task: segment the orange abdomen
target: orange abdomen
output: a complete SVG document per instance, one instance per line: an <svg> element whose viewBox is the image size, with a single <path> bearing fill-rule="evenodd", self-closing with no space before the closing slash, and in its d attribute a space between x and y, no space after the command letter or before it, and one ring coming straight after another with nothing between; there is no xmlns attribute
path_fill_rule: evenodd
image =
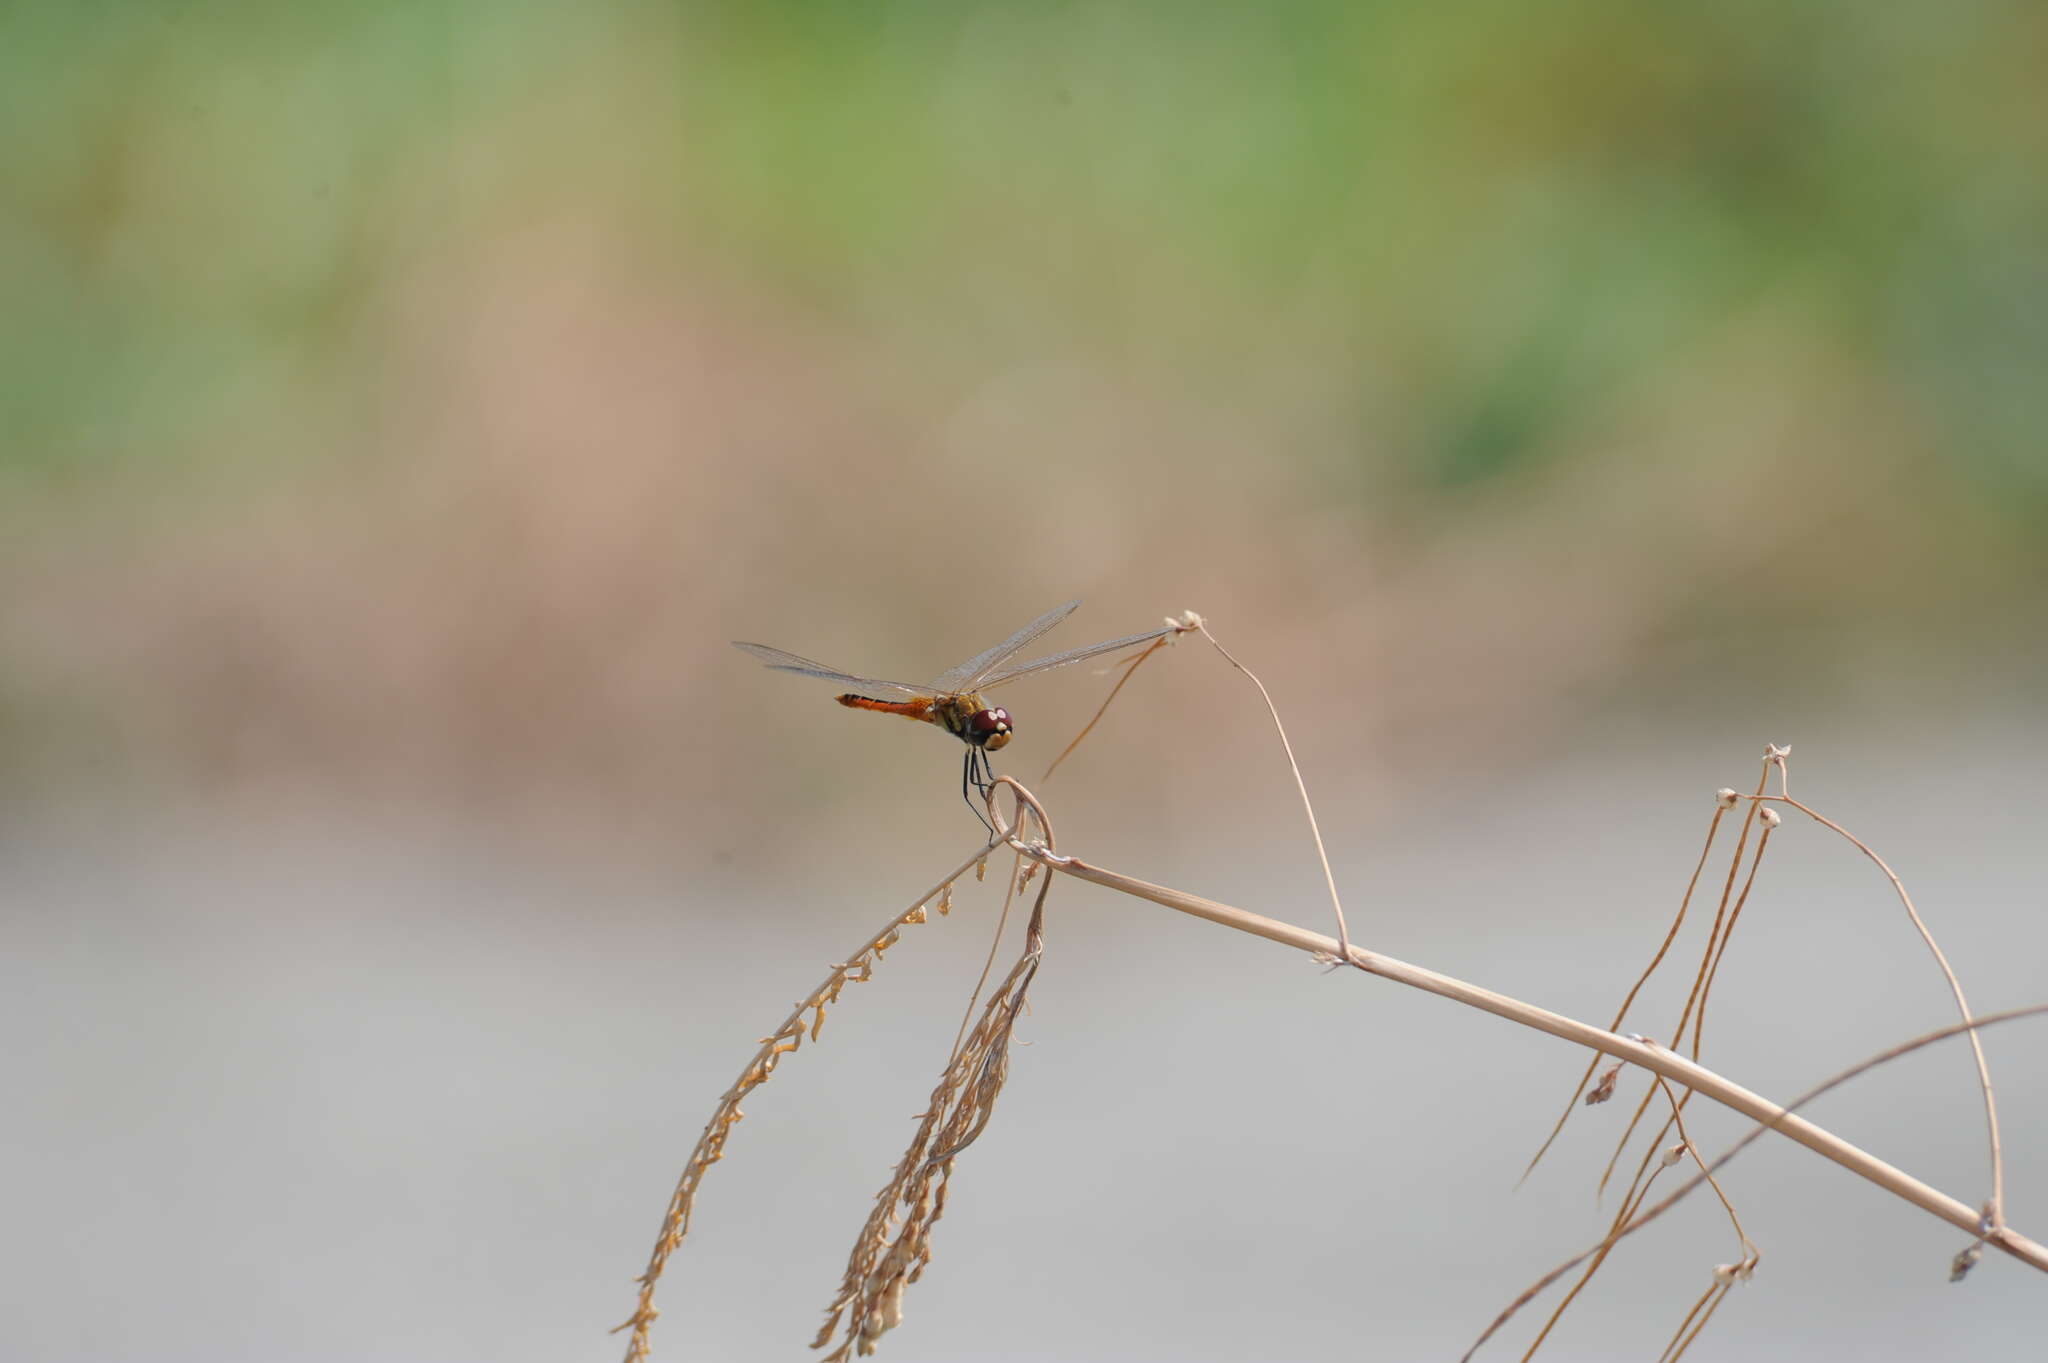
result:
<svg viewBox="0 0 2048 1363"><path fill-rule="evenodd" d="M853 694L842 694L836 698L840 704L847 707L888 713L923 722L933 722L932 715L933 701L929 697L903 701L884 701Z"/></svg>

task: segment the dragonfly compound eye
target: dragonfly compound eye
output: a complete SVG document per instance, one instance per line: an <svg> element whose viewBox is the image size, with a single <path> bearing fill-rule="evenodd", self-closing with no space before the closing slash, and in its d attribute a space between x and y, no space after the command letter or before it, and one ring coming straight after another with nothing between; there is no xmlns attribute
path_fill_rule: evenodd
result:
<svg viewBox="0 0 2048 1363"><path fill-rule="evenodd" d="M1012 730L1010 717L1006 709L999 707L978 711L969 718L968 725L970 735L977 745L989 750L999 750L1009 742Z"/></svg>

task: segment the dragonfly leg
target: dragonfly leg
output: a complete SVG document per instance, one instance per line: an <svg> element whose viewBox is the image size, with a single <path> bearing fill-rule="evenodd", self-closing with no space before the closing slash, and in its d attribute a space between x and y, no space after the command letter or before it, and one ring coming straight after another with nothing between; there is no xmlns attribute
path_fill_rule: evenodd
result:
<svg viewBox="0 0 2048 1363"><path fill-rule="evenodd" d="M962 798L993 838L995 832L982 808L992 784L993 776L986 753L982 748L969 745L963 767Z"/></svg>

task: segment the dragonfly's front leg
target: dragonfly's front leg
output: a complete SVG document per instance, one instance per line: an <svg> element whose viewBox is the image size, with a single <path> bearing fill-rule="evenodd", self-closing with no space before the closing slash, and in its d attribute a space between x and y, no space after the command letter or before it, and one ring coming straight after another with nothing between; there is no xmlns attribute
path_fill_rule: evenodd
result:
<svg viewBox="0 0 2048 1363"><path fill-rule="evenodd" d="M962 797L993 838L996 832L986 816L983 806L993 780L986 753L982 748L969 744L963 766Z"/></svg>

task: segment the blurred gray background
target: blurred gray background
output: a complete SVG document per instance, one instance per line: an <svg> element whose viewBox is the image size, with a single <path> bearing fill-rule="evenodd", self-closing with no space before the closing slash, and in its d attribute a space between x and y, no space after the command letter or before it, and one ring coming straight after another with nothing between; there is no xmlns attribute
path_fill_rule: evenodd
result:
<svg viewBox="0 0 2048 1363"><path fill-rule="evenodd" d="M832 706L831 688L765 672L724 641L754 638L861 671L934 675L1060 599L1088 598L1047 650L1134 631L1191 606L1270 684L1292 730L1362 944L1601 1022L1664 930L1721 785L1751 789L1765 741L1792 744L1794 789L1891 858L1983 1011L2048 1000L2040 845L2047 486L2044 14L2015 2L1876 12L1853 6L1285 6L1229 17L1147 5L592 5L552 15L473 4L209 4L16 5L0 16L0 363L0 1082L6 1089L0 1355L31 1360L607 1359L684 1156L716 1098L797 996L975 844L949 738ZM1584 1059L1552 1041L1084 886L1059 885L1032 1015L993 1129L967 1156L890 1359L1453 1358L1525 1283L1599 1234L1591 1184L1630 1102L1582 1113L1538 1176L1511 1191ZM660 1359L799 1355L944 1058L994 919L986 888L905 940L755 1100L661 1289ZM1153 661L1047 795L1065 851L1320 929L1329 915L1287 771L1253 690L1202 645ZM1959 1235L1782 1142L1763 1141L1727 1180L1764 1259L1691 1356L1892 1359L2027 1353L2048 1321L2048 1283L1999 1258L1949 1286ZM1952 1017L1944 986L1874 867L1796 816L1779 835L1719 984L1706 1059L1777 1097ZM1969 1203L1986 1194L1981 1118L1965 1049L1952 1043L1895 1064L1816 1105L1816 1119ZM1652 1358L1734 1240L1703 1200L1619 1254L1553 1338L1548 1358ZM2009 1218L2040 1239L2048 1076L2035 1023L1987 1038L2007 1129ZM1080 667L1002 693L1020 728L1003 765L1032 782L1107 687ZM1658 1035L1684 992L1674 980L1634 1024ZM1741 1128L1699 1113L1710 1148Z"/></svg>

